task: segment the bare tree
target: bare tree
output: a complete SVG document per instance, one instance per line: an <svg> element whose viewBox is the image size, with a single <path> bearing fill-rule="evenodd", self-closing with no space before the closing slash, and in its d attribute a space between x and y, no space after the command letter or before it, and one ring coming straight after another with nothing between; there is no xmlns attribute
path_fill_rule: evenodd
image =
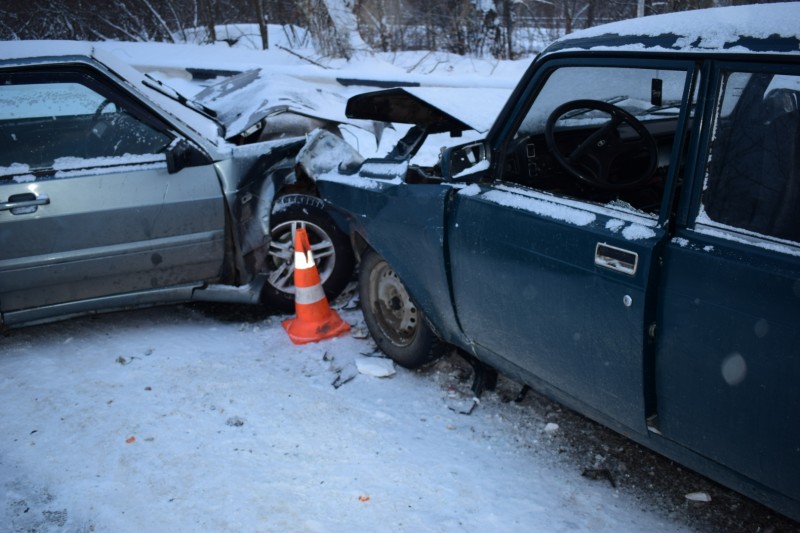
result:
<svg viewBox="0 0 800 533"><path fill-rule="evenodd" d="M356 51L368 50L369 48L360 36L353 0L298 0L307 16L308 26L316 45L317 51L326 56L344 57L350 59Z"/></svg>
<svg viewBox="0 0 800 533"><path fill-rule="evenodd" d="M269 48L269 41L267 21L263 7L262 0L252 0L254 12L258 25L261 37L262 47L265 50Z"/></svg>

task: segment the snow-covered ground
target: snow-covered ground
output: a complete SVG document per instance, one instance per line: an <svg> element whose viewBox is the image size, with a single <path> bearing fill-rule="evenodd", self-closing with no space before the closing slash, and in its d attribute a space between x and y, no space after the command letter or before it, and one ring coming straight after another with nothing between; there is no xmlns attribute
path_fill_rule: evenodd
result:
<svg viewBox="0 0 800 533"><path fill-rule="evenodd" d="M78 532L173 531L403 531L484 532L744 530L781 531L794 526L755 504L684 470L532 394L520 403L502 401L516 392L515 384L503 380L504 389L486 394L471 416L456 412L470 397L469 368L454 355L419 373L398 369L388 378L371 375L387 365L365 335L360 310L343 311L343 317L354 325L354 334L305 346L292 345L280 325L281 317L233 307L196 305L167 307L90 317L12 331L0 344L0 531L74 531ZM191 83L182 78L188 68L231 70L266 67L351 94L359 88L338 86L335 78L394 79L448 87L512 88L528 61L500 62L422 53L359 57L348 63L313 57L311 50L254 50L216 46L104 43L110 49L145 71L155 71L192 91Z"/></svg>
<svg viewBox="0 0 800 533"><path fill-rule="evenodd" d="M401 370L387 379L359 373L356 365L375 361L372 341L348 336L305 346L293 346L280 325L280 316L255 321L226 321L190 308L173 307L102 316L19 330L2 340L0 363L0 485L4 499L0 509L0 522L17 531L681 531L682 526L654 513L642 511L638 502L615 491L608 483L589 480L554 463L554 428L543 423L521 425L515 408L480 407L468 417L448 408L460 391L441 385L449 380L436 370L421 374ZM361 314L352 310L343 316L358 326ZM332 384L341 376L354 378L336 388Z"/></svg>
<svg viewBox="0 0 800 533"><path fill-rule="evenodd" d="M471 399L469 368L453 355L420 373L394 367L375 350L358 309L340 312L354 326L353 334L299 347L289 341L277 317L246 307L197 305L167 307L89 317L17 330L0 340L0 517L3 531L75 532L178 531L460 532L603 531L614 532L716 530L715 521L697 521L699 513L715 506L724 515L749 516L741 531L781 531L782 522L766 512L751 518L755 505L671 464L530 393L522 403L505 401L520 389L506 379L467 416L457 411ZM684 494L711 495L710 503L688 501ZM388 365L395 373L387 378L373 375ZM666 482L675 494L661 493Z"/></svg>

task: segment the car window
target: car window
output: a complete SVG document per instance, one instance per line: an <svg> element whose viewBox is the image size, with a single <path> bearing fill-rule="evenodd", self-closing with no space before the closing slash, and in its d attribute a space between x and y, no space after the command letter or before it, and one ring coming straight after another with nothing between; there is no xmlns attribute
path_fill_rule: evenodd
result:
<svg viewBox="0 0 800 533"><path fill-rule="evenodd" d="M726 226L733 229L800 242L800 120L800 76L762 72L755 73L725 72L720 88L718 112L715 118L713 138L708 156L705 185L698 222Z"/></svg>
<svg viewBox="0 0 800 533"><path fill-rule="evenodd" d="M157 159L149 156L162 153L171 141L170 137L137 117L114 91L105 90L95 81L85 76L77 76L57 81L41 81L27 76L23 79L8 78L0 86L0 176L51 171L67 170L111 163L106 158L115 158L115 165L125 158L135 162Z"/></svg>
<svg viewBox="0 0 800 533"><path fill-rule="evenodd" d="M503 179L563 196L605 204L614 203L622 207L655 214L660 206L667 174L671 164L672 149L680 124L681 113L693 111L694 105L684 105L688 74L685 70L582 65L566 66L553 70L542 85L509 142L504 164Z"/></svg>

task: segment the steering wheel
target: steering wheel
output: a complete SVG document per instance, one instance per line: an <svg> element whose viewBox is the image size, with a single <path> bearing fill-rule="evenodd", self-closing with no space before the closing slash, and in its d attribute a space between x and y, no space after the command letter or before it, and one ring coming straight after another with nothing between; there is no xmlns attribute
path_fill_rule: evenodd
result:
<svg viewBox="0 0 800 533"><path fill-rule="evenodd" d="M108 146L111 141L113 120L105 120L104 111L111 105L116 105L109 99L104 99L97 107L91 119L86 137L85 157L94 157L106 155L110 155L114 151Z"/></svg>
<svg viewBox="0 0 800 533"><path fill-rule="evenodd" d="M621 190L633 188L648 180L656 169L658 157L656 142L652 135L636 117L621 108L603 101L582 99L565 103L554 110L547 120L545 128L545 140L550 151L559 163L574 177L594 187L609 190ZM569 154L565 155L557 145L554 133L555 124L564 114L579 109L598 110L609 114L611 119L589 135ZM643 152L647 154L646 169L631 176L621 176L612 172L620 158ZM626 122L639 136L632 139L622 139L617 128Z"/></svg>

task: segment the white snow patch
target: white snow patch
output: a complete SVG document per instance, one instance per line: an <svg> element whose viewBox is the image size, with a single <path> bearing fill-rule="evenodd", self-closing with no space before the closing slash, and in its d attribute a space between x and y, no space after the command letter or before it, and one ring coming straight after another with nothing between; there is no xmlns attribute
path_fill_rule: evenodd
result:
<svg viewBox="0 0 800 533"><path fill-rule="evenodd" d="M656 232L651 228L638 224L631 224L623 229L622 232L623 237L628 240L640 240L652 238L656 236Z"/></svg>
<svg viewBox="0 0 800 533"><path fill-rule="evenodd" d="M460 178L488 170L490 166L489 160L482 160L459 173L454 176L454 178Z"/></svg>
<svg viewBox="0 0 800 533"><path fill-rule="evenodd" d="M482 199L502 205L531 212L538 215L565 222L578 226L585 226L590 224L596 220L596 216L591 213L546 200L500 190L493 190L487 192L482 195Z"/></svg>
<svg viewBox="0 0 800 533"><path fill-rule="evenodd" d="M0 166L0 175L9 175L22 174L30 172L30 168L28 164L18 163L13 163L8 166Z"/></svg>
<svg viewBox="0 0 800 533"><path fill-rule="evenodd" d="M463 188L457 193L466 196L475 196L481 193L481 189L479 185L475 184L471 184Z"/></svg>
<svg viewBox="0 0 800 533"><path fill-rule="evenodd" d="M371 190L379 189L386 185L399 185L403 183L402 179L398 177L393 179L389 179L367 178L356 175L343 175L334 171L317 176L317 181L326 181L346 184L353 187Z"/></svg>
<svg viewBox="0 0 800 533"><path fill-rule="evenodd" d="M560 427L557 423L550 422L545 425L544 430L545 432L549 434L553 434L557 432L558 431Z"/></svg>
<svg viewBox="0 0 800 533"><path fill-rule="evenodd" d="M625 222L621 220L617 219L610 219L606 224L605 228L614 233L618 232L625 226Z"/></svg>
<svg viewBox="0 0 800 533"><path fill-rule="evenodd" d="M791 37L800 35L797 22L800 18L800 2L757 5L750 5L687 11L620 21L575 32L566 37L579 39L609 34L637 36L656 36L672 34L676 36L675 42L671 45L672 49L685 49L697 47L713 51L733 52L737 49L730 44L737 42L742 35L758 38L767 38L776 34L782 37ZM641 45L630 45L628 49L643 49Z"/></svg>

